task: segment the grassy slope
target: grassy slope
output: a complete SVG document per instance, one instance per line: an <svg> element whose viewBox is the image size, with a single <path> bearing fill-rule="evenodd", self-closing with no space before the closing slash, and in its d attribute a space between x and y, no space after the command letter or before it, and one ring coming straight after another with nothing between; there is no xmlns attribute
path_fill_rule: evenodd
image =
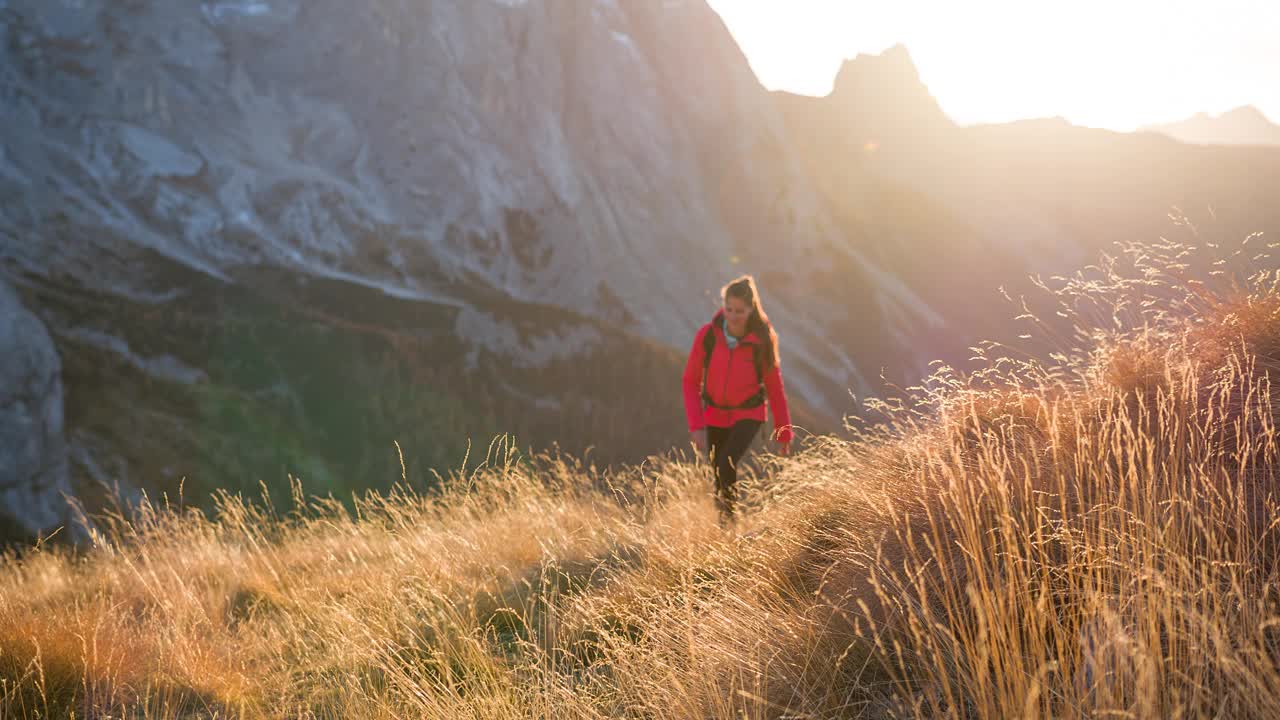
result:
<svg viewBox="0 0 1280 720"><path fill-rule="evenodd" d="M851 439L817 438L794 459L763 458L746 478L750 513L735 532L714 523L705 466L674 455L606 475L564 457L521 458L500 445L457 472L439 494L371 496L353 512L331 502L285 516L227 497L213 520L169 507L131 524L117 523L83 559L47 548L7 562L0 580L0 718L103 713L141 717L769 717L1003 717L1126 714L1137 717L1274 717L1280 714L1280 614L1276 593L1276 374L1280 372L1280 295L1270 275L1243 285L1176 280L1180 249L1148 249L1131 269L1079 277L1062 291L1064 313L1120 321L1090 350L1052 367L994 359L987 371L962 378L943 368L920 393L920 407L889 409L894 421Z"/></svg>

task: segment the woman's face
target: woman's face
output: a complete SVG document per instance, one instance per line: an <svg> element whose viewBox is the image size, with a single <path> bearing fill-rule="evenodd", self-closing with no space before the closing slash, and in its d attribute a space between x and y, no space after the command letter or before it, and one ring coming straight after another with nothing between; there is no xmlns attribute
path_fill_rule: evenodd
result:
<svg viewBox="0 0 1280 720"><path fill-rule="evenodd" d="M730 333L735 336L742 336L745 332L747 322L751 312L751 305L741 298L733 296L727 296L724 303L724 311L727 327Z"/></svg>

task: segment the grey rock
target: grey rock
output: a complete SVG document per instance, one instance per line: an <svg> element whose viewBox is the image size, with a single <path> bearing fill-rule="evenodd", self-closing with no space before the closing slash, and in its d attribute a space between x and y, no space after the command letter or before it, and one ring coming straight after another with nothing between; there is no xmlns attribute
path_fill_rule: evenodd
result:
<svg viewBox="0 0 1280 720"><path fill-rule="evenodd" d="M132 351L127 342L123 339L98 330L86 328L71 328L63 332L63 336L71 341L84 344L113 355L141 372L153 378L177 384L188 385L200 382L206 379L206 374L199 369L187 366L173 356L166 354L155 357L143 357Z"/></svg>
<svg viewBox="0 0 1280 720"><path fill-rule="evenodd" d="M195 175L202 169L203 165L201 158L180 148L159 134L140 127L125 127L120 130L121 139L126 148L136 156L144 165L147 171L157 176L188 177Z"/></svg>
<svg viewBox="0 0 1280 720"><path fill-rule="evenodd" d="M0 511L30 533L47 532L65 523L68 517L68 457L63 425L63 390L60 377L61 365L52 339L43 323L22 305L16 293L0 278L0 382Z"/></svg>

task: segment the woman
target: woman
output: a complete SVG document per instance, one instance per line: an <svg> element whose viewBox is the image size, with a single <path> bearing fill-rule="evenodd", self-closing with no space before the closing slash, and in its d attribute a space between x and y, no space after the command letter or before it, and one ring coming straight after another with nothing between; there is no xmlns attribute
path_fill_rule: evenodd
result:
<svg viewBox="0 0 1280 720"><path fill-rule="evenodd" d="M721 288L722 307L696 335L683 375L683 389L688 425L694 444L702 454L710 447L715 474L717 505L723 523L733 520L736 498L736 466L766 419L765 399L773 413L774 435L780 454L788 454L793 436L779 364L778 338L762 307L754 280L750 275L744 275Z"/></svg>

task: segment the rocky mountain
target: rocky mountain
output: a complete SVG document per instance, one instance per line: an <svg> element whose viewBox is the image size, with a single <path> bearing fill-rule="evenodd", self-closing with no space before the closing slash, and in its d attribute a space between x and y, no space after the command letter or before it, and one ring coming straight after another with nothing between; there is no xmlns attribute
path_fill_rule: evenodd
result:
<svg viewBox="0 0 1280 720"><path fill-rule="evenodd" d="M1145 131L1160 133L1186 143L1206 145L1229 145L1280 146L1280 127L1255 107L1246 105L1218 115L1198 113L1181 121L1143 127Z"/></svg>
<svg viewBox="0 0 1280 720"><path fill-rule="evenodd" d="M152 0L6 0L0 8L0 274L6 361L0 369L0 456L0 508L17 536L50 529L69 519L56 500L69 491L91 508L144 492L184 493L194 503L218 489L282 488L293 473L313 492L387 487L402 475L393 440L404 449L411 482L430 483L430 470L458 466L469 442L512 430L521 444L591 450L600 461L637 459L685 440L678 388L687 343L715 306L714 288L741 272L755 272L784 341L788 384L804 424L830 428L849 405L848 390L867 393L902 338L937 321L937 313L843 237L798 161L789 132L722 23L702 0L624 3L607 0L370 0L207 0L177 4Z"/></svg>

